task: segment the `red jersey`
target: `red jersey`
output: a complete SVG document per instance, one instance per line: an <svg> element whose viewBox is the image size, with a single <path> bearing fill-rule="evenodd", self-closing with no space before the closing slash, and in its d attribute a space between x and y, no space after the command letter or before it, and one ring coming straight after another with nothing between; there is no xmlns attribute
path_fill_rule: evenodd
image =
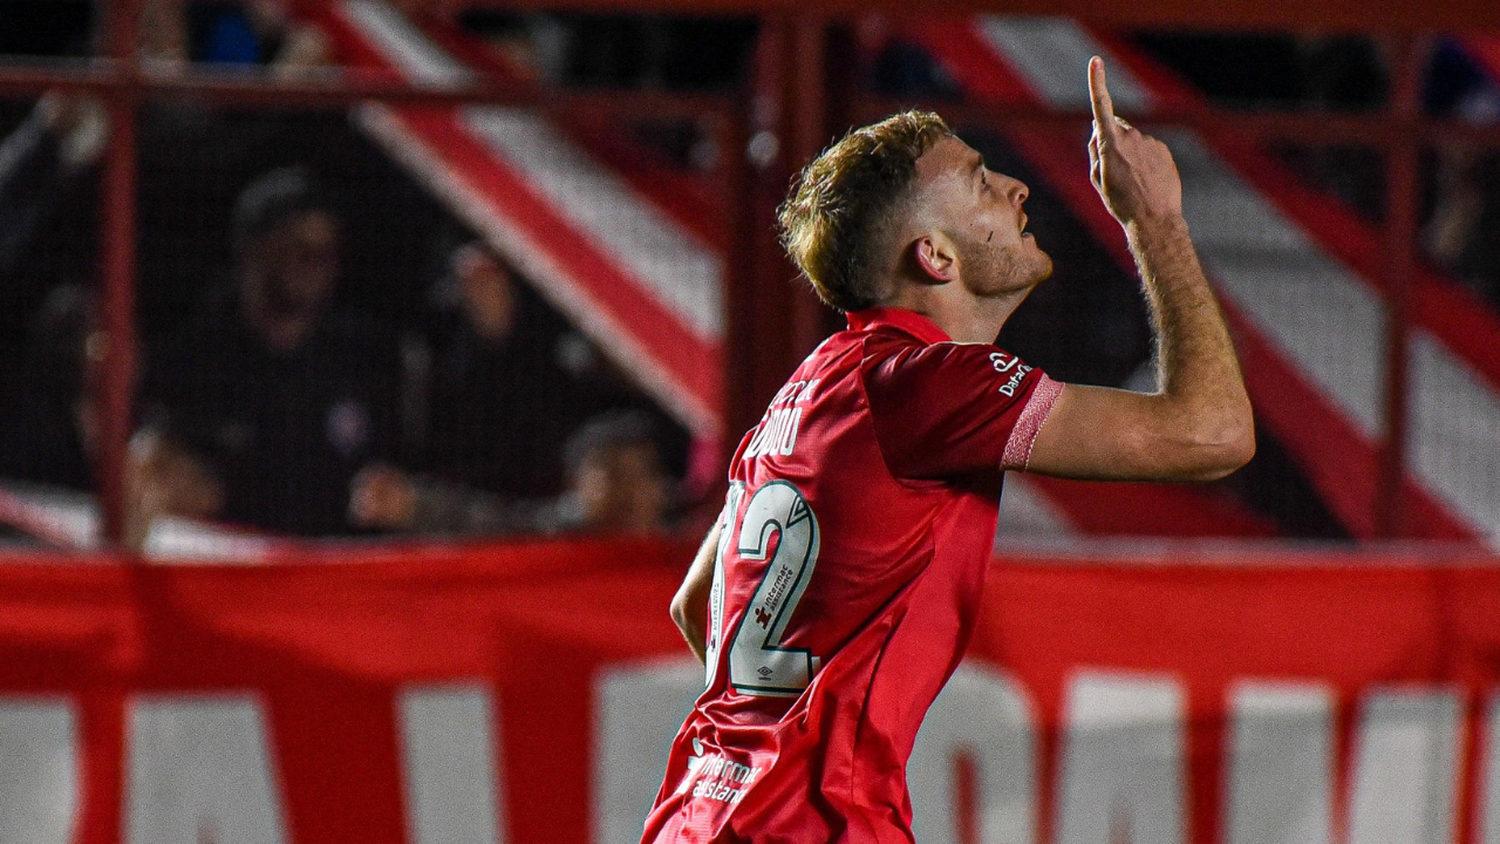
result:
<svg viewBox="0 0 1500 844"><path fill-rule="evenodd" d="M730 466L731 487L722 516L707 630L707 685L673 743L663 785L646 825L643 843L708 842L894 844L913 841L904 768L924 714L961 659L973 628L995 532L1003 470L1025 467L1032 443L1062 386L993 345L954 343L932 322L907 310L881 309L850 314L850 328L831 337L806 359L742 442Z"/></svg>

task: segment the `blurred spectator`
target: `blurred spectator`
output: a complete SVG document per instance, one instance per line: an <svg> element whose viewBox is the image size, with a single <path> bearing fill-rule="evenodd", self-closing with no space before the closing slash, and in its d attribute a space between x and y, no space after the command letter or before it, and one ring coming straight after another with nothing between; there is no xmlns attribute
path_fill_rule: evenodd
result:
<svg viewBox="0 0 1500 844"><path fill-rule="evenodd" d="M878 14L862 15L844 36L848 39L840 45L853 60L855 75L877 94L895 97L938 99L957 99L960 95L959 86L940 61L921 45L913 41L901 23Z"/></svg>
<svg viewBox="0 0 1500 844"><path fill-rule="evenodd" d="M11 410L0 419L0 475L81 490L92 489L91 459L97 439L92 360L103 338L97 334L96 304L91 293L75 284L54 289L29 327L25 357L20 367L8 378L6 407Z"/></svg>
<svg viewBox="0 0 1500 844"><path fill-rule="evenodd" d="M30 266L19 267L27 256L48 270L61 263L91 270L97 200L77 196L102 156L109 133L108 117L99 100L86 95L56 91L44 95L30 115L0 143L0 274L10 275L11 291L32 306L42 297L22 289L27 285L43 286L47 275ZM192 100L147 101L138 114L141 219L151 221L141 231L142 273L164 287L163 279L182 271L198 285L205 259L200 228L203 209L225 201L235 180L270 166L266 151L286 143L287 132L275 119L215 112ZM189 4L179 0L148 0L142 5L137 46L143 64L157 74L183 70L191 58L210 58L216 49L203 25L190 25L189 18L211 21L238 16L257 23L251 28L276 46L255 59L277 75L297 74L327 63L329 50L316 31L290 20L280 0L259 0L242 8L220 4ZM61 232L82 237L86 242L36 248L37 240L58 234L43 224L56 215ZM100 40L97 32L82 42ZM75 270L69 280L84 277Z"/></svg>
<svg viewBox="0 0 1500 844"><path fill-rule="evenodd" d="M153 523L157 518L168 516L204 520L214 519L223 512L225 504L224 485L200 455L159 427L142 429L132 440L125 494L127 504L124 544L133 549L144 549Z"/></svg>
<svg viewBox="0 0 1500 844"><path fill-rule="evenodd" d="M332 51L325 36L315 28L299 24L292 18L286 2L282 0L248 0L242 4L198 6L189 17L193 30L203 33L196 39L202 46L196 54L200 61L213 64L267 67L274 76L290 76L328 65Z"/></svg>
<svg viewBox="0 0 1500 844"><path fill-rule="evenodd" d="M1433 260L1500 307L1500 152L1461 142L1450 142L1436 147L1433 206L1424 230L1424 243ZM1458 45L1444 41L1434 50L1425 93L1426 106L1436 114L1455 117L1467 123L1492 125L1500 120L1500 90Z"/></svg>
<svg viewBox="0 0 1500 844"><path fill-rule="evenodd" d="M1435 194L1432 212L1423 233L1426 247L1433 260L1500 308L1500 156L1492 150L1480 150L1456 146L1440 151L1435 176Z"/></svg>
<svg viewBox="0 0 1500 844"><path fill-rule="evenodd" d="M434 289L436 315L425 343L430 360L425 385L414 383L418 412L408 413L414 443L406 455L411 466L447 480L511 498L533 498L557 493L565 482L557 460L570 430L619 399L607 378L601 378L592 347L552 311L491 252L478 243L468 243L449 254L446 271Z"/></svg>
<svg viewBox="0 0 1500 844"><path fill-rule="evenodd" d="M463 16L467 27L481 31L512 31L524 26L529 44L528 57L539 74L552 83L568 86L593 86L679 90L725 90L735 86L752 51L757 29L752 18L597 12L556 12L532 14L523 21L471 13Z"/></svg>
<svg viewBox="0 0 1500 844"><path fill-rule="evenodd" d="M569 529L576 517L568 514L568 496L554 497L577 480L578 459L563 460L573 433L606 408L638 404L639 397L560 316L546 307L492 252L476 242L454 249L434 294L439 313L427 342L428 362L424 388L416 390L421 413L408 413L409 430L416 434L416 448L408 450L406 462L418 475L386 465L374 466L356 478L352 499L355 523L379 528L441 533L551 533ZM657 431L648 421L643 437L650 439L653 465L661 463Z"/></svg>
<svg viewBox="0 0 1500 844"><path fill-rule="evenodd" d="M0 273L7 271L63 196L66 184L76 175L95 164L102 154L107 133L107 126L102 107L88 98L54 92L42 97L30 116L0 144Z"/></svg>
<svg viewBox="0 0 1500 844"><path fill-rule="evenodd" d="M671 482L664 469L658 437L652 418L640 411L606 412L585 424L570 437L562 454L569 486L564 493L554 498L517 500L430 478L415 478L390 466L378 465L366 469L354 480L350 514L356 523L388 530L451 535L554 534L579 533L648 534L666 529Z"/></svg>
<svg viewBox="0 0 1500 844"><path fill-rule="evenodd" d="M574 532L653 533L663 529L671 500L669 480L663 469L659 443L651 418L638 411L616 411L596 418L582 427L569 440L563 454L571 486L556 508L558 526Z"/></svg>
<svg viewBox="0 0 1500 844"><path fill-rule="evenodd" d="M144 0L139 20L138 47L141 60L151 69L161 73L181 70L188 62L263 67L274 75L292 75L329 64L331 52L326 39L318 30L295 21L285 0L246 0L240 3L192 2L185 0Z"/></svg>
<svg viewBox="0 0 1500 844"><path fill-rule="evenodd" d="M131 477L144 524L156 515L210 516L267 530L306 535L347 533L348 489L355 472L369 461L390 459L396 449L399 365L392 332L330 306L339 270L341 232L332 201L305 169L287 167L262 176L243 191L234 208L234 284L212 290L198 310L152 359L142 391L147 423L132 444Z"/></svg>
<svg viewBox="0 0 1500 844"><path fill-rule="evenodd" d="M180 72L192 58L192 47L187 19L187 3L183 0L145 0L140 7L137 35L137 56L149 69L159 72Z"/></svg>

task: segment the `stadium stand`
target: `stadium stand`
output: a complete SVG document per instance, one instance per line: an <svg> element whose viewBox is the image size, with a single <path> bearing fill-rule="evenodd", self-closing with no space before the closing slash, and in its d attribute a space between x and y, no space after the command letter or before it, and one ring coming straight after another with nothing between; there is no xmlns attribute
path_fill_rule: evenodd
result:
<svg viewBox="0 0 1500 844"><path fill-rule="evenodd" d="M1348 209L1301 186L1256 150L1233 138L1172 130L1164 134L1184 172L1186 208L1205 264L1227 301L1260 417L1285 442L1350 532L1363 538L1378 535L1372 518L1379 436L1382 429L1382 254L1377 234ZM1424 273L1414 316L1421 328L1414 340L1412 462L1407 488L1416 512L1416 534L1433 538L1494 537L1500 526L1493 450L1480 445L1499 438L1500 322L1451 281ZM1195 97L1190 90L1130 46L1067 19L981 19L922 27L921 42L944 60L963 86L991 104L1024 103L1076 109L1087 105L1078 86L1067 86L1063 69L1101 53L1121 68L1119 105L1124 113L1149 115L1155 106ZM1070 131L1026 130L1009 137L1043 171L1123 265L1132 263L1087 184L1077 178L1077 140Z"/></svg>
<svg viewBox="0 0 1500 844"><path fill-rule="evenodd" d="M1157 26L1315 28L1411 49L1427 30L1500 25L1494 0L1248 0L1067 4L1093 21L979 16L960 0L870 0L860 6L806 2L754 6L761 46L769 29L830 48L811 63L829 84L815 99L826 124L893 103L869 91L857 42L893 31L934 63L909 75L949 83L956 124L991 130L1034 188L1033 205L1084 240L1075 264L1131 281L1131 263L1083 173L1082 57L1106 54L1120 112L1170 141L1187 176L1191 224L1233 321L1263 428L1329 511L1342 543L1282 542L1291 530L1228 489L1008 481L1002 533L1063 541L1001 547L990 562L969 647L918 733L907 769L915 836L922 844L1161 842L1183 844L1500 844L1500 399L1500 320L1476 292L1425 266L1411 280L1408 453L1387 448L1388 249L1406 245L1371 208L1351 208L1291 172L1245 112L1224 111L1139 46ZM447 540L390 535L295 541L232 525L163 517L138 549L122 545L109 471L124 456L89 440L72 466L23 444L24 456L75 476L72 490L0 480L0 521L33 539L0 538L0 842L148 844L634 844L662 777L667 745L705 681L665 611L702 531L657 533L658 508L643 535ZM207 160L223 192L272 163L193 154L150 126L162 105L213 134L204 110L275 119L270 132L235 138L269 156L320 150L351 190L349 238L391 242L349 254L346 294L381 307L400 332L425 328L433 262L478 235L548 301L698 437L709 505L733 406L735 265L748 224L768 230L723 185L733 132L713 134L762 105L756 69L719 99L639 98L626 108L557 108L577 93L530 75L451 17L506 0L285 0L339 63L296 79L191 67L182 76L134 66L123 37L110 58L57 67L0 57L1 113L10 129L47 90L98 95L116 127L136 116L141 133L117 132L75 204L98 209L62 239L62 215L37 231L39 250L68 254L68 273L0 270L0 368L24 359L24 327L47 293L75 281L98 294L99 314L67 324L56 360L14 394L7 430L46 410L61 434L85 406L116 424L87 434L122 447L131 429L135 339L172 320L153 265L164 255L196 286L209 286L220 202L189 166L155 169L156 158ZM0 0L0 51L56 57L108 15L159 1ZM1500 151L1500 122L1463 126L1388 109L1360 116L1275 113L1283 139L1312 121L1412 129L1414 143L1373 131L1366 150L1414 163L1452 139ZM621 123L659 119L645 103L676 104L671 118L711 125L718 165L681 168ZM1500 39L1466 31L1451 41L1500 81ZM1405 467L1396 522L1380 507L1387 466ZM742 0L680 0L699 12L743 11ZM217 42L218 57L248 56L243 29ZM176 196L173 231L143 231ZM782 193L787 173L760 170L761 193ZM83 379L115 399L77 401ZM218 16L239 5L185 0ZM758 65L788 58L769 49L750 59ZM778 262L755 281L790 272Z"/></svg>
<svg viewBox="0 0 1500 844"><path fill-rule="evenodd" d="M718 434L722 325L716 314L722 297L723 236L711 221L725 219L724 196L713 197L679 172L666 181L645 155L629 155L629 142L576 119L571 126L504 108L457 110L438 116L424 109L364 107L360 122L455 212L491 236L493 246L530 271L546 296L628 365L644 369L653 395L701 435ZM1225 493L1139 484L1081 485L1017 476L1009 480L1002 535L1274 536L1276 528ZM334 42L356 61L429 83L471 79L478 68L516 78L520 72L455 28L419 24L371 1L347 0L320 18Z"/></svg>

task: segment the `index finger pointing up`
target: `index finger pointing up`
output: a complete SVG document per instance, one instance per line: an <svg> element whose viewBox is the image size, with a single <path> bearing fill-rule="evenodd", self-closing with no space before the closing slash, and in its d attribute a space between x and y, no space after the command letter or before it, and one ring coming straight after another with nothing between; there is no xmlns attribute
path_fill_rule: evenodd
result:
<svg viewBox="0 0 1500 844"><path fill-rule="evenodd" d="M1098 55L1090 59L1088 70L1088 76L1090 95L1096 130L1101 136L1112 137L1116 132L1115 117L1111 98L1106 85L1104 62Z"/></svg>

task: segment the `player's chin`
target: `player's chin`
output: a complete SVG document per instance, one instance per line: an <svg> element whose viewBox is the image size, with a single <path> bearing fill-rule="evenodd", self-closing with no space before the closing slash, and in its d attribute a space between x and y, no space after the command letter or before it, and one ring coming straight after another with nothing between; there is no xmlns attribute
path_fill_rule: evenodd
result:
<svg viewBox="0 0 1500 844"><path fill-rule="evenodd" d="M1052 276L1054 268L1053 262L1049 254L1037 248L1038 258L1036 262L1032 276L1032 285L1040 284L1048 279Z"/></svg>

